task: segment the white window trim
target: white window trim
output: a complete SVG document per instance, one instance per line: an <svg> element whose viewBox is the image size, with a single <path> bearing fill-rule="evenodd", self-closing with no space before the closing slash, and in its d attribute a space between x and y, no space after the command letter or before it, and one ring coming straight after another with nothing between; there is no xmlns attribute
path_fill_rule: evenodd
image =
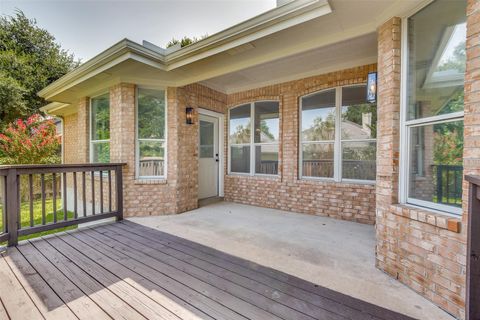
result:
<svg viewBox="0 0 480 320"><path fill-rule="evenodd" d="M464 111L410 120L407 120L408 104L407 92L408 70L408 19L434 1L435 0L428 0L420 6L413 12L402 18L401 29L401 70L400 93L400 135L399 184L398 197L401 204L420 208L439 213L448 216L457 217L462 215L462 208L411 198L408 194L409 187L410 153L408 146L410 139L410 128L432 124L443 123L462 120L464 119Z"/></svg>
<svg viewBox="0 0 480 320"><path fill-rule="evenodd" d="M167 180L168 162L168 151L167 147L168 135L168 120L168 107L167 92L166 88L140 87L137 86L135 90L135 179L140 180ZM138 93L139 89L146 89L153 90L164 91L165 107L164 126L164 139L138 139ZM143 176L139 175L140 153L140 141L156 141L163 142L164 146L164 170L163 175L157 176Z"/></svg>
<svg viewBox="0 0 480 320"><path fill-rule="evenodd" d="M103 143L108 142L110 145L110 139L94 140L92 138L92 123L93 119L92 114L92 100L96 98L104 95L107 94L109 95L109 91L96 95L91 97L90 96L89 103L89 162L93 164L93 145L97 143ZM109 98L109 114L111 109L110 102L110 96Z"/></svg>
<svg viewBox="0 0 480 320"><path fill-rule="evenodd" d="M254 143L254 127L255 123L254 119L255 113L255 103L264 102L274 102L278 103L279 111L278 109L279 121L279 128L280 130L280 104L278 100L258 100L248 103L243 103L229 108L228 113L228 155L229 153L227 169L228 175L248 176L269 177L279 177L280 173L279 168L277 174L271 174L255 173L255 158L256 146L267 145L274 145L278 146L278 169L280 165L280 145L281 137L282 133L279 131L278 141L274 143ZM230 140L230 113L232 109L242 106L250 104L250 143L232 144ZM231 171L231 146L250 146L250 172L246 173L242 172L237 172Z"/></svg>
<svg viewBox="0 0 480 320"><path fill-rule="evenodd" d="M358 179L342 178L342 142L376 142L377 138L361 139L356 139L346 140L341 138L342 88L365 86L367 83L358 83L356 84L332 87L311 93L300 97L299 106L299 120L298 124L299 144L298 150L299 160L298 166L299 170L299 179L306 180L333 182L373 185L376 184L376 180L368 180ZM307 97L331 90L335 90L335 140L311 141L302 141L302 121L303 99ZM303 159L303 145L310 143L321 144L334 143L334 156L333 160L334 166L334 177L323 177L303 176L303 165L302 167Z"/></svg>

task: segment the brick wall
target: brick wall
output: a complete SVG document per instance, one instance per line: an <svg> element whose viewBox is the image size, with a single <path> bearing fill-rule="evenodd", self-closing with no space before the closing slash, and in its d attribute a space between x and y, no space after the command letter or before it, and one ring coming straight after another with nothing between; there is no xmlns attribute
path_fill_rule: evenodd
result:
<svg viewBox="0 0 480 320"><path fill-rule="evenodd" d="M228 95L227 101L228 107L232 107L243 103L261 100L278 100L280 105L280 139L279 162L279 176L268 178L255 176L253 177L230 175L225 176L225 200L310 214L319 215L371 224L375 222L375 187L371 185L305 180L298 180L299 102L301 96L321 90L338 86L365 83L368 73L376 70L376 65L367 65L299 80Z"/></svg>
<svg viewBox="0 0 480 320"><path fill-rule="evenodd" d="M425 210L399 205L398 201L400 121L401 20L393 17L378 29L378 127L377 146L376 225L377 243L376 266L432 301L446 311L459 318L464 318L466 242L465 211L462 221ZM469 107L467 102L465 113L465 141L472 141L467 124ZM465 101L470 100L468 85L465 86ZM464 212L467 204L466 184L464 185ZM466 156L465 172L472 172ZM469 145L465 142L465 154L468 155ZM471 18L469 18L468 27L470 33ZM467 70L467 80L471 77ZM468 48L467 55L472 50ZM476 162L477 171L479 162Z"/></svg>

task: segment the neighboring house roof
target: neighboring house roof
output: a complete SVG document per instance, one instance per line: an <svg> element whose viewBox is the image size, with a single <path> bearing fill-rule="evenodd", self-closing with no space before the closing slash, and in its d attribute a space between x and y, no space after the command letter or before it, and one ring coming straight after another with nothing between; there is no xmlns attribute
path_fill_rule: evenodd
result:
<svg viewBox="0 0 480 320"><path fill-rule="evenodd" d="M183 48L177 49L163 49L145 41L143 45L124 39L101 53L40 91L39 95L47 100L64 103L66 106L47 105L43 110L51 113L55 108L59 113L83 96L91 96L118 82L130 82L142 85L171 86L181 86L196 82L203 82L213 88L227 93L239 88L240 84L221 87L224 81L215 79L243 70L282 59L288 59L302 52L310 53L309 59L303 59L307 71L312 72L312 68L307 65L316 57L310 51L364 35L370 35L368 39L368 50L352 48L343 51L357 53L358 57L340 55L344 67L376 62L376 46L372 46L376 38L376 28L384 21L393 15L409 10L423 0L383 0L348 1L342 0L294 0L282 5ZM327 63L331 66L340 62L331 60ZM277 71L274 77L285 79ZM301 70L302 60L296 62ZM296 65L283 64L288 68ZM319 68L317 61L315 69ZM289 69L286 74L292 74Z"/></svg>

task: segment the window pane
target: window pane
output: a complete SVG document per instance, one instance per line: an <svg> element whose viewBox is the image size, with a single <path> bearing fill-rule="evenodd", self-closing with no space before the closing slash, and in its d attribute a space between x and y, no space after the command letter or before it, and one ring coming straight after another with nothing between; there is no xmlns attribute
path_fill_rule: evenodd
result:
<svg viewBox="0 0 480 320"><path fill-rule="evenodd" d="M204 121L200 120L200 158L213 158L214 156L214 123L208 121Z"/></svg>
<svg viewBox="0 0 480 320"><path fill-rule="evenodd" d="M463 166L462 162L463 156L463 121L456 121L410 128L410 160L409 167L410 171L409 182L409 197L415 199L461 207L462 185Z"/></svg>
<svg viewBox="0 0 480 320"><path fill-rule="evenodd" d="M408 61L408 119L415 119L450 113L463 110L463 92L466 57L465 53L466 31L466 1L437 0L417 13L408 20L408 40L409 48Z"/></svg>
<svg viewBox="0 0 480 320"><path fill-rule="evenodd" d="M91 140L108 140L110 137L110 122L109 99L109 95L108 93L101 96L91 99L91 136Z"/></svg>
<svg viewBox="0 0 480 320"><path fill-rule="evenodd" d="M262 145L260 146L256 146L255 153L255 173L260 174L271 174L275 175L278 174L278 145Z"/></svg>
<svg viewBox="0 0 480 320"><path fill-rule="evenodd" d="M369 139L376 138L376 131L377 117L376 104L371 104L366 101L366 86L362 85L363 86L347 87L342 88L342 120L341 127L342 139L346 140L357 139Z"/></svg>
<svg viewBox="0 0 480 320"><path fill-rule="evenodd" d="M342 178L347 179L370 180L376 180L376 142L342 142Z"/></svg>
<svg viewBox="0 0 480 320"><path fill-rule="evenodd" d="M302 164L302 175L309 177L325 177L332 178L334 174L334 143L327 143L319 144L309 143L302 146L303 163Z"/></svg>
<svg viewBox="0 0 480 320"><path fill-rule="evenodd" d="M110 162L110 143L108 142L94 142L91 144L92 150L92 162L95 163L106 163Z"/></svg>
<svg viewBox="0 0 480 320"><path fill-rule="evenodd" d="M254 128L255 126L254 139L255 143L260 143L277 142L279 137L279 106L278 102L256 102L255 107Z"/></svg>
<svg viewBox="0 0 480 320"><path fill-rule="evenodd" d="M164 91L160 90L138 89L138 139L165 139L165 95Z"/></svg>
<svg viewBox="0 0 480 320"><path fill-rule="evenodd" d="M314 95L302 98L302 128L301 139L304 141L323 141L334 140L335 136L335 89L330 89L332 90L323 91Z"/></svg>
<svg viewBox="0 0 480 320"><path fill-rule="evenodd" d="M139 140L139 176L164 176L164 160L165 152L164 143L160 141L143 141Z"/></svg>
<svg viewBox="0 0 480 320"><path fill-rule="evenodd" d="M235 144L250 143L250 121L251 105L248 104L237 107L230 110L230 123L229 127L230 133L230 143Z"/></svg>
<svg viewBox="0 0 480 320"><path fill-rule="evenodd" d="M231 157L231 172L242 173L249 173L250 171L250 146L231 146L231 153L230 151Z"/></svg>

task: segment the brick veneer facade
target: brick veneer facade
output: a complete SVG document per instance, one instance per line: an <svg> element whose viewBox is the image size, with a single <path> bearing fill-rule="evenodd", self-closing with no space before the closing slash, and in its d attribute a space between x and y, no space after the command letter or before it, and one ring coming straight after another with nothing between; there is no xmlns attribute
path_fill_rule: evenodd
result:
<svg viewBox="0 0 480 320"><path fill-rule="evenodd" d="M424 296L457 318L465 319L466 265L466 244L468 196L468 184L463 182L463 214L461 219L453 218L428 211L400 205L398 200L400 139L400 93L401 45L401 18L392 18L380 27L378 33L378 112L376 208L377 216L376 224L377 242L376 266ZM465 87L464 174L480 174L480 168L480 116L480 103L479 87L476 83L479 79L480 6L478 0L469 0L467 11L467 63Z"/></svg>
<svg viewBox="0 0 480 320"><path fill-rule="evenodd" d="M368 65L279 84L228 95L227 100L228 108L244 103L262 100L275 100L280 102L280 139L279 162L279 176L268 178L256 176L250 177L234 175L226 175L225 180L225 200L266 207L324 216L370 224L375 223L375 186L366 184L342 183L313 180L299 179L298 175L299 153L299 102L301 97L310 93L329 88L354 84L365 83L368 73L376 70L376 65Z"/></svg>

